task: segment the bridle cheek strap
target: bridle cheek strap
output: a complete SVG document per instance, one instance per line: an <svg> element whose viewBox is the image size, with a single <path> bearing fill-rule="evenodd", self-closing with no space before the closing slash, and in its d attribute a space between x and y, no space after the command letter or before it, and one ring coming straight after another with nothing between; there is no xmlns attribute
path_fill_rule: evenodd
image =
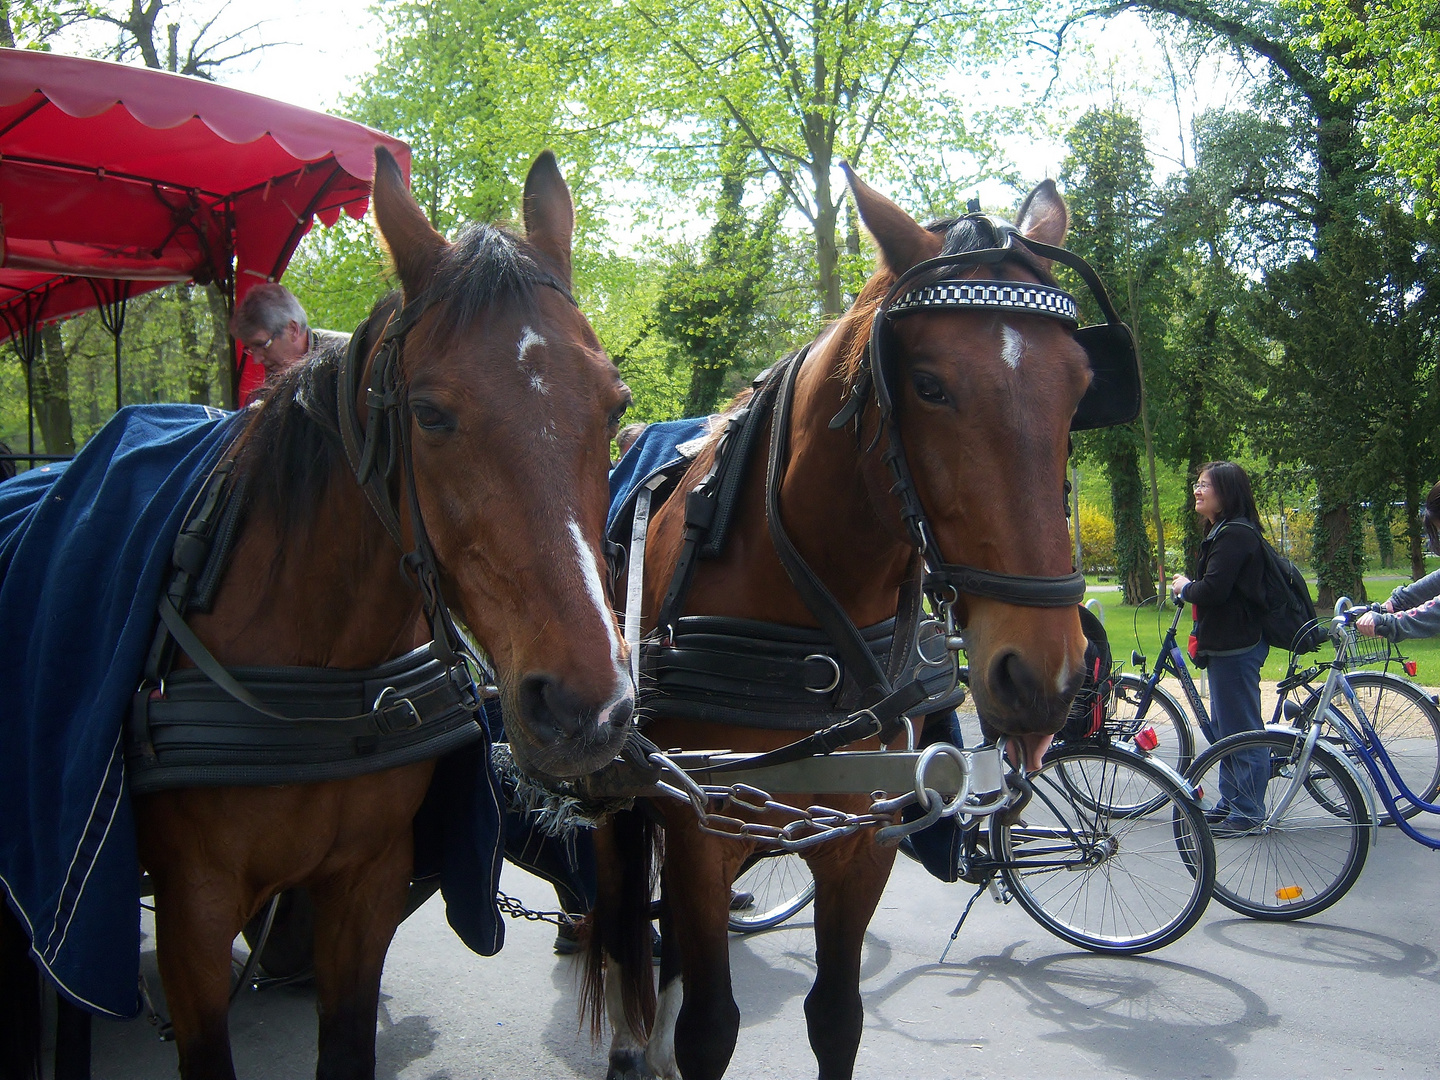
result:
<svg viewBox="0 0 1440 1080"><path fill-rule="evenodd" d="M1074 330L1079 312L1073 297L1058 288L1037 283L940 277L937 281L933 275L979 265L994 265L1014 256L1016 241L1050 258L1059 258L1080 270L1087 284L1096 289L1108 317L1116 318L1097 276L1077 257L1063 250L1033 243L1009 228L999 231L995 247L939 257L917 264L898 278L874 314L867 353L868 369L856 382L849 400L829 426L837 429L853 419L858 424L869 389L873 388L880 417L876 437L883 428L889 438L883 457L895 481L891 491L899 499L904 527L925 561L925 591L937 600L961 594L992 599L1017 606L1058 608L1078 605L1084 601L1085 580L1078 570L1062 576L1008 574L945 561L935 539L905 455L885 351L887 323L910 312L943 309L1009 311L1053 319Z"/></svg>

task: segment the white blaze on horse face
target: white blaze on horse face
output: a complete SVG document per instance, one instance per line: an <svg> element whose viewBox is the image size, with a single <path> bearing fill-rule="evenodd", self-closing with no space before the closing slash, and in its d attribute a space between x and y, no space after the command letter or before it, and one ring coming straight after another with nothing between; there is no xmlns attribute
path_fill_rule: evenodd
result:
<svg viewBox="0 0 1440 1080"><path fill-rule="evenodd" d="M517 348L517 363L522 373L527 377L531 389L542 395L549 394L549 388L540 372L533 368L527 358L527 353L533 348L543 348L548 342L528 326L524 326Z"/></svg>
<svg viewBox="0 0 1440 1080"><path fill-rule="evenodd" d="M594 554L585 541L584 534L576 521L571 520L568 524L570 534L575 543L579 567L587 594L595 606L597 615L605 629L610 647L610 655L624 672L623 657L619 637L611 610L606 598L604 588L597 569ZM628 687L629 677L626 672L624 680Z"/></svg>
<svg viewBox="0 0 1440 1080"><path fill-rule="evenodd" d="M1027 344L1023 335L1008 324L1001 324L1002 344L1001 356L1005 363L1013 370L1018 370L1022 358L1027 348Z"/></svg>

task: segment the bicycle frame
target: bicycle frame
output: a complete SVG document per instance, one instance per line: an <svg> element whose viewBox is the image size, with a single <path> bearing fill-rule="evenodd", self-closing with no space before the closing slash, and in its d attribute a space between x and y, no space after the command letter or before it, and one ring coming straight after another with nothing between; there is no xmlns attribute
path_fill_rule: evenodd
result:
<svg viewBox="0 0 1440 1080"><path fill-rule="evenodd" d="M1179 682L1198 726L1208 741L1216 742L1216 735L1212 722L1189 668L1186 653L1177 643L1177 628L1184 609L1184 602L1172 598L1176 613L1162 641L1153 673L1145 670L1145 657L1137 651L1132 651L1132 662L1140 667L1145 680L1145 687L1136 706L1136 718L1145 719L1159 683L1167 672L1173 674Z"/></svg>
<svg viewBox="0 0 1440 1080"><path fill-rule="evenodd" d="M1336 647L1336 660L1326 665L1329 669L1322 691L1308 702L1302 716L1304 731L1293 729L1306 740L1296 768L1297 778L1302 777L1327 723L1338 732L1337 740L1350 748L1363 766L1370 783L1360 785L1371 803L1372 819L1378 836L1378 816L1373 801L1377 796L1400 829L1415 841L1433 850L1440 850L1440 838L1432 838L1419 831L1399 811L1395 794L1396 790L1411 803L1426 812L1440 814L1440 805L1420 799L1404 781L1345 675L1346 624L1354 617L1343 609L1332 621L1330 636ZM1345 765L1357 779L1361 776L1350 756L1326 745L1327 750ZM1353 714L1353 719L1332 704L1337 689L1342 692ZM1277 818L1282 813L1292 797L1293 789L1281 801L1271 818Z"/></svg>

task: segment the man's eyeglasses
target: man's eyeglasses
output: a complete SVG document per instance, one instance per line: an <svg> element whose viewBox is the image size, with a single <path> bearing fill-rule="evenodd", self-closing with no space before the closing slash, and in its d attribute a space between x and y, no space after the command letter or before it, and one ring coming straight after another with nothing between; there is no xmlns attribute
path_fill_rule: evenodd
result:
<svg viewBox="0 0 1440 1080"><path fill-rule="evenodd" d="M262 352L266 352L272 345L278 335L278 332L271 334L264 342L256 344L248 343L245 346L245 350L252 355Z"/></svg>

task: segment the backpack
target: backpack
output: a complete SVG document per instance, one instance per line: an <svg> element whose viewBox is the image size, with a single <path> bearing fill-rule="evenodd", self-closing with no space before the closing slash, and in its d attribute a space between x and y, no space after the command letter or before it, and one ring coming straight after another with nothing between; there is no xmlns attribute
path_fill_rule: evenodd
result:
<svg viewBox="0 0 1440 1080"><path fill-rule="evenodd" d="M1243 524L1256 532L1261 544L1263 561L1261 596L1254 599L1259 611L1263 638L1271 647L1302 654L1318 650L1326 639L1325 631L1316 623L1317 612L1306 581L1296 565L1276 550L1251 522L1240 520L1232 523ZM1301 629L1311 624L1302 636Z"/></svg>

